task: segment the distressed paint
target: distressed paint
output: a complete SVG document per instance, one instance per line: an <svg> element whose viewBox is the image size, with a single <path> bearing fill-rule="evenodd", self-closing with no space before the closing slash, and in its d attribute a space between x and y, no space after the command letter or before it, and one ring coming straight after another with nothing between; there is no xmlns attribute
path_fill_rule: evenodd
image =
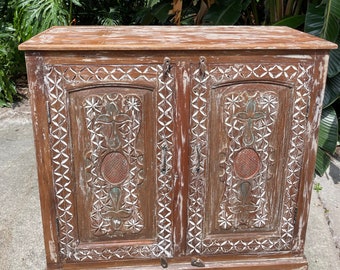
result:
<svg viewBox="0 0 340 270"><path fill-rule="evenodd" d="M56 50L60 51L69 50L117 50L121 51L130 50L218 50L257 50L264 49L269 50L288 49L292 50L299 49L331 49L336 47L331 43L317 39L314 37L286 27L256 26L245 26L241 27L229 26L211 26L207 27L201 26L180 27L172 26L163 27L155 26L116 26L114 27L74 26L68 27L55 27L38 35L32 40L26 42L19 46L21 50Z"/></svg>
<svg viewBox="0 0 340 270"><path fill-rule="evenodd" d="M307 269L307 263L303 255L303 250L317 144L317 134L328 62L328 51L337 45L286 27L229 27L224 26L162 27L154 26L78 27L53 27L19 46L26 52L29 85L32 96L32 116L35 136L40 194L48 269L87 269L91 268L132 269L137 265L142 269L160 269L160 259L167 262L169 269L194 269L190 264L192 255L203 259L207 269L257 269L261 267L269 269ZM143 217L143 228L121 236L113 235L91 236L90 220L92 193L97 191L104 208L109 205L102 189L88 186L83 152L89 147L86 126L81 118L86 112L81 101L93 95L103 97L114 94L143 96L141 128L134 136L134 149L142 151L145 177L131 189L127 179L125 189L134 199L124 201ZM231 187L220 181L215 164L224 150L237 152L217 128L219 121L235 130L234 140L238 141L238 134L248 133L254 140L245 140L246 147L252 147L251 153L259 153L259 169L240 180L249 183L267 166L273 176L262 179L261 190L241 188L239 195L236 187L240 176L234 173L235 167L229 167L234 178ZM223 193L231 190L236 191L235 200L252 192L252 205L257 208L254 213L267 212L269 217L264 226L250 225L260 223L253 218L247 223L224 229L218 226L219 207ZM248 95L248 106L241 107L252 117L258 112L263 113L267 105L261 101L262 94L270 93L286 108L284 117L276 117L272 128L262 113L238 126L222 118L228 108L223 106L223 97L239 96ZM265 125L273 129L261 135L273 138L264 151L260 150L261 141L256 133ZM111 187L116 192L122 182L112 179ZM221 115L211 110L212 103L223 111ZM99 132L92 142L101 141ZM275 208L264 202L277 202ZM121 126L122 138L128 135ZM250 101L251 97L257 98L255 105ZM274 107L281 112L283 107ZM279 211L277 218L271 218ZM97 111L98 117L104 113Z"/></svg>

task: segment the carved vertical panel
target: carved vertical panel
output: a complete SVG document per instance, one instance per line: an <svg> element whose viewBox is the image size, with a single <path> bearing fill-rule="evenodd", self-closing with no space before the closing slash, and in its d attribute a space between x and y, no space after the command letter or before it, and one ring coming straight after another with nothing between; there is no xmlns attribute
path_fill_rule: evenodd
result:
<svg viewBox="0 0 340 270"><path fill-rule="evenodd" d="M297 203L299 177L301 172L304 138L303 134L306 129L309 98L312 87L311 82L313 67L311 63L279 65L269 63L255 64L227 64L219 65L207 63L203 77L197 75L202 73L201 68L194 68L192 73L193 83L191 95L192 105L191 114L191 157L189 189L188 253L209 254L236 253L250 253L262 251L273 251L288 250L292 248L295 210ZM278 126L286 126L285 131L279 130ZM264 233L261 238L257 238L260 232ZM202 165L199 170L197 165L200 161ZM283 205L279 204L280 199L284 201ZM289 132L291 126L293 132ZM202 148L202 152L196 150ZM286 143L282 143L283 138Z"/></svg>
<svg viewBox="0 0 340 270"><path fill-rule="evenodd" d="M218 222L220 227L225 230L233 229L239 231L265 227L268 223L270 213L268 209L269 199L266 186L267 182L271 180L273 174L271 166L273 159L274 146L270 144L269 140L273 132L273 126L276 122L279 99L277 93L273 92L254 92L244 91L240 93L234 92L222 95L223 111L223 122L225 126L225 133L229 138L228 148L219 152L221 173L220 174L220 180L225 183L225 189L220 204L220 210L218 216ZM242 87L246 89L247 85Z"/></svg>
<svg viewBox="0 0 340 270"><path fill-rule="evenodd" d="M192 77L194 84L191 93L191 134L190 147L191 151L190 158L190 170L192 179L189 183L189 193L188 202L190 207L188 209L188 236L187 245L190 253L194 252L198 253L201 249L201 242L199 238L203 232L204 211L202 206L206 198L206 181L205 177L207 168L208 136L207 124L208 126L208 110L209 90L207 86L207 81L209 80L209 76L206 70L205 59L201 58L199 63L199 67L193 72Z"/></svg>
<svg viewBox="0 0 340 270"><path fill-rule="evenodd" d="M163 256L172 257L172 221L173 156L174 148L173 136L174 102L174 76L170 69L165 74L163 65L107 66L65 66L46 67L45 78L51 111L51 122L50 129L52 149L53 175L56 196L60 241L60 253L63 258L73 261L95 261L128 258L150 258ZM115 244L115 239L128 242L124 246Z"/></svg>
<svg viewBox="0 0 340 270"><path fill-rule="evenodd" d="M108 235L111 237L122 237L129 233L139 233L144 227L143 215L140 210L141 209L138 191L138 185L144 182L143 167L143 149L138 149L136 141L140 129L143 107L142 97L135 95L108 94L101 96L86 96L83 103L86 115L86 125L91 143L90 147L85 155L87 167L86 168L86 180L93 193L94 199L91 212L91 231L96 236Z"/></svg>
<svg viewBox="0 0 340 270"><path fill-rule="evenodd" d="M45 82L47 86L50 102L50 108L49 112L50 116L50 137L53 174L53 178L55 189L59 230L60 253L64 256L70 256L75 242L75 233L73 221L74 217L74 209L72 189L73 189L71 174L71 156L69 146L70 142L69 139L68 118L66 100L66 93L62 83L62 71L54 68L48 70L45 78Z"/></svg>
<svg viewBox="0 0 340 270"><path fill-rule="evenodd" d="M165 58L163 63L162 72L158 74L158 78L157 107L157 165L156 169L157 175L157 197L158 195L156 213L158 222L157 223L157 240L158 244L154 252L159 256L171 257L173 252L173 222L172 224L173 180L174 176L173 171L173 155L175 150L174 141L174 100L175 78L171 69L175 69L170 64L170 58Z"/></svg>

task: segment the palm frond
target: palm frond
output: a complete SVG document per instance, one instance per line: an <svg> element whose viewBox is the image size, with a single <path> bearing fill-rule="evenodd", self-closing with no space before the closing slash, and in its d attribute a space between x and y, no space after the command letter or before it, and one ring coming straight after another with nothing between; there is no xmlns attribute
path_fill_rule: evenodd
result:
<svg viewBox="0 0 340 270"><path fill-rule="evenodd" d="M57 0L18 0L17 4L16 15L16 26L20 33L22 39L26 40L32 36L52 26L59 25L65 25L69 24L69 14L67 6L65 5L65 1Z"/></svg>

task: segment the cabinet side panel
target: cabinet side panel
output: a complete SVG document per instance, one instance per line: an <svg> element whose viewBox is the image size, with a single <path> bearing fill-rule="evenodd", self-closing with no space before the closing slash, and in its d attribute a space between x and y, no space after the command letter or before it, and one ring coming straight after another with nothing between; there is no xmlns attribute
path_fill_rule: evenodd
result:
<svg viewBox="0 0 340 270"><path fill-rule="evenodd" d="M328 62L329 58L328 51L318 51L315 56L315 65L313 79L311 83L312 91L310 95L310 106L306 116L308 121L305 134L305 151L303 160L304 168L301 174L301 178L299 190L299 205L296 220L298 225L295 232L297 236L295 245L297 253L303 253L304 246L309 213L313 182L315 171L316 156L318 145L318 133L319 127L325 88L327 76Z"/></svg>
<svg viewBox="0 0 340 270"><path fill-rule="evenodd" d="M26 57L27 73L30 93L31 95L30 100L31 104L32 120L36 153L37 167L39 185L40 201L44 234L46 260L47 266L58 266L60 261L59 252L59 241L57 233L57 226L55 206L54 195L54 188L51 171L52 171L51 162L50 163L51 157L49 139L49 126L48 128L49 116L48 101L46 91L46 87L44 79L44 58L39 55L39 53L26 53L25 59Z"/></svg>

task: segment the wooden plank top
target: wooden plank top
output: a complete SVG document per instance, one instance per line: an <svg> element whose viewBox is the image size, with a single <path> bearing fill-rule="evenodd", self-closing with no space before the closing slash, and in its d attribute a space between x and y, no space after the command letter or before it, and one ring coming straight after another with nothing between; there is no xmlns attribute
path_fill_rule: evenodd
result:
<svg viewBox="0 0 340 270"><path fill-rule="evenodd" d="M135 50L275 50L282 49L286 50L327 49L336 49L337 45L322 39L287 27L263 26L63 26L61 27L53 27L37 35L19 46L19 50L32 51L65 51L106 50L118 51Z"/></svg>

